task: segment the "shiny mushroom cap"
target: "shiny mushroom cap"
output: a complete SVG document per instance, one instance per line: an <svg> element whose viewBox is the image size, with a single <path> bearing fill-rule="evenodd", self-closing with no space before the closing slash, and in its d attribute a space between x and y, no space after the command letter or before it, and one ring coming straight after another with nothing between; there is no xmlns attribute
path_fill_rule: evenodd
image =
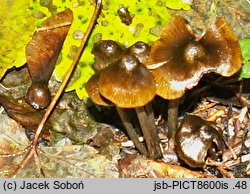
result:
<svg viewBox="0 0 250 194"><path fill-rule="evenodd" d="M137 42L132 45L127 49L126 53L133 55L141 62L139 63L146 64L147 61L150 53L150 47L145 43L141 41L139 41Z"/></svg>
<svg viewBox="0 0 250 194"><path fill-rule="evenodd" d="M180 97L184 94L186 89L190 89L199 83L198 82L205 73L213 72L218 73L224 76L230 76L235 73L241 68L242 62L241 51L239 43L237 39L231 30L229 25L224 17L218 18L212 26L200 37L193 32L187 20L179 16L177 16L172 18L167 25L162 28L160 39L155 42L152 46L147 66L151 71L155 78L157 86L156 94L166 99L175 99Z"/></svg>
<svg viewBox="0 0 250 194"><path fill-rule="evenodd" d="M94 44L92 51L92 55L93 53L95 56L95 62L93 65L94 70L99 71L102 69L103 69L108 66L108 65L118 61L123 53L124 51L124 47L119 43L115 41L111 40L103 40Z"/></svg>
<svg viewBox="0 0 250 194"><path fill-rule="evenodd" d="M209 149L213 147L213 141L216 145L218 150L222 150L224 146L224 142L221 133L220 133L206 121L199 117L194 115L187 115L182 121L181 125L179 129L176 134L176 147L178 155L185 163L194 168L204 167L205 163L205 159L207 156Z"/></svg>
<svg viewBox="0 0 250 194"><path fill-rule="evenodd" d="M32 83L32 84L28 89L26 95L26 101L32 106L36 109L44 109L50 104L51 100L51 94L48 88L46 83L38 82L36 83Z"/></svg>
<svg viewBox="0 0 250 194"><path fill-rule="evenodd" d="M100 75L99 73L95 73L88 81L85 86L86 91L93 102L96 104L104 106L109 106L113 104L100 95L99 90L99 79Z"/></svg>
<svg viewBox="0 0 250 194"><path fill-rule="evenodd" d="M124 55L118 63L112 64L106 68L102 70L100 74L99 85L99 90L102 96L114 103L117 106L121 108L132 108L136 107L143 106L153 99L155 95L155 82L153 76L145 66L141 64L135 56L131 55Z"/></svg>

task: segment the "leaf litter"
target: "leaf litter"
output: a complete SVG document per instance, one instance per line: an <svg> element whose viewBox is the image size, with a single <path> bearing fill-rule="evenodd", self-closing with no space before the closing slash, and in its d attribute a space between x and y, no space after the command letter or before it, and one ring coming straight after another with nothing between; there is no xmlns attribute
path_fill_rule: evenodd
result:
<svg viewBox="0 0 250 194"><path fill-rule="evenodd" d="M202 100L198 107L188 112L200 116L204 119L209 120L215 124L231 137L228 148L222 153L222 157L220 161L208 161L209 163L204 169L196 170L190 170L184 163L167 164L160 161L151 161L139 155L132 147L120 147L120 143L116 141L108 141L112 135L107 131L100 135L105 127L101 124L94 121L90 118L86 105L90 106L87 101L81 101L75 100L75 104L70 101L76 98L75 94L70 93L64 95L57 109L59 117L61 110L65 113L66 125L64 121L55 123L56 127L59 131L52 132L52 138L58 135L61 137L54 140L54 142L46 146L43 146L44 140L41 140L37 149L29 160L16 175L18 177L114 177L159 177L163 178L170 177L226 177L246 177L250 175L249 154L249 138L250 140L249 123L250 118L249 111L249 106L241 107L239 101L235 103L234 99L226 100L219 98L206 98ZM23 128L18 124L7 116L5 111L2 110L0 117L1 130L0 139L2 146L0 155L1 177L7 177L13 173L27 152L29 141ZM65 126L70 126L74 130L78 131L83 128L83 130L89 130L90 133L84 132L89 137L84 139L79 138L79 133L72 138L70 131L65 133ZM75 111L78 112L84 120L80 126L72 126L75 116L71 113ZM12 86L8 88L5 87L1 88L1 94L6 92L11 93L12 90L18 90ZM249 100L249 88L242 92L242 96ZM127 159L128 165L123 166L117 161L122 158L120 161ZM162 148L166 147L166 139L162 138ZM89 139L95 143L88 145ZM196 93L199 88L195 88L192 92ZM84 107L79 110L79 103ZM126 143L127 138L121 140ZM113 129L110 125L111 133L112 134ZM55 79L53 84L57 85ZM120 153L120 148L124 154Z"/></svg>
<svg viewBox="0 0 250 194"><path fill-rule="evenodd" d="M54 146L44 147L46 146L38 146L35 154L30 158L28 162L15 176L18 177L63 177L67 178L72 177L97 178L105 177L114 178L119 178L118 167L116 162L109 159L105 156L98 153L98 150L88 145L72 145L72 140L63 139ZM0 125L1 130L0 135L1 146L0 155L1 177L8 177L17 167L27 152L27 149L30 143L23 128L13 120L8 117L4 112L0 116L1 120ZM119 153L119 149L113 148L114 159Z"/></svg>

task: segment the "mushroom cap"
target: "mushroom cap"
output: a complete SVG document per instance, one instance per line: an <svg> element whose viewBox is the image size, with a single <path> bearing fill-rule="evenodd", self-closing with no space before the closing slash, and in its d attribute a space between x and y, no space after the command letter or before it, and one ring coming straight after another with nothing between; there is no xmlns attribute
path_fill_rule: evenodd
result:
<svg viewBox="0 0 250 194"><path fill-rule="evenodd" d="M147 66L151 71L155 78L157 86L156 94L166 99L175 99L184 95L186 89L190 89L199 83L198 82L205 73L213 72L218 73L224 76L229 76L237 72L240 68L242 64L242 60L240 46L238 40L234 35L225 19L226 18L219 18L212 26L202 37L198 37L192 30L187 20L180 16L176 16L165 26L162 29L161 34L161 38L153 44L148 61Z"/></svg>
<svg viewBox="0 0 250 194"><path fill-rule="evenodd" d="M128 48L126 52L128 54L134 55L140 62L140 63L145 64L146 64L147 61L150 53L150 47L145 43L141 41L139 41L135 43Z"/></svg>
<svg viewBox="0 0 250 194"><path fill-rule="evenodd" d="M242 65L242 54L239 42L237 38L233 33L229 25L224 17L219 17L215 22L210 29L208 29L204 35L200 40L200 42L206 49L207 57L205 62L204 60L204 64L214 72L222 75L223 76L230 76L234 74L239 71Z"/></svg>
<svg viewBox="0 0 250 194"><path fill-rule="evenodd" d="M27 44L26 49L27 66L32 79L35 82L45 82L47 83L54 69L55 64L61 50L64 41L66 37L70 27L70 25L73 19L73 14L70 9L66 9L66 10L58 13L52 16L43 22L41 28L49 28L46 30L39 30L34 33L30 42ZM60 26L60 25L66 23L66 25Z"/></svg>
<svg viewBox="0 0 250 194"><path fill-rule="evenodd" d="M38 82L34 83L32 83L30 87L28 89L26 95L26 101L32 106L36 109L44 109L50 104L51 100L51 94L46 83Z"/></svg>
<svg viewBox="0 0 250 194"><path fill-rule="evenodd" d="M96 104L104 106L109 106L113 104L100 95L99 90L99 79L100 75L99 73L95 73L88 81L85 86L86 91L93 102Z"/></svg>
<svg viewBox="0 0 250 194"><path fill-rule="evenodd" d="M93 53L95 56L95 61L93 65L94 70L99 71L102 69L103 69L109 65L110 64L115 62L119 60L122 55L124 51L124 47L119 43L115 41L111 40L103 40L94 44L92 51L92 55Z"/></svg>
<svg viewBox="0 0 250 194"><path fill-rule="evenodd" d="M176 147L178 154L178 156L190 166L195 168L199 167L203 167L205 164L205 159L207 155L208 150L212 147L214 142L219 150L223 150L224 144L222 134L213 127L206 121L199 117L194 115L187 115L183 119L179 129L177 132L175 137L176 141Z"/></svg>
<svg viewBox="0 0 250 194"><path fill-rule="evenodd" d="M153 99L155 95L155 84L154 77L146 67L140 63L136 57L132 55L124 55L118 63L111 64L111 65L101 71L100 75L99 84L99 90L102 96L114 103L117 106L123 108L132 108L136 107L143 106Z"/></svg>

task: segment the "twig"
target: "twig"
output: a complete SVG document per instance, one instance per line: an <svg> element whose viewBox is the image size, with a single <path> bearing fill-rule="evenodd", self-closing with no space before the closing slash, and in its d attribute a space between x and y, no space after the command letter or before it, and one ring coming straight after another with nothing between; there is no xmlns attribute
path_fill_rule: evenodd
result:
<svg viewBox="0 0 250 194"><path fill-rule="evenodd" d="M80 58L87 41L97 18L98 18L98 15L101 8L101 0L97 0L97 1L94 13L92 17L89 25L86 31L85 35L82 40L80 47L78 49L75 57L61 85L49 106L43 117L43 118L40 123L35 134L34 141L33 139L32 145L36 145L38 141L40 134L45 124L53 110L58 100L65 88Z"/></svg>
<svg viewBox="0 0 250 194"><path fill-rule="evenodd" d="M86 31L86 33L82 40L81 44L77 51L76 55L62 83L55 96L50 104L41 121L36 131L34 139L29 147L26 154L21 162L15 170L11 175L10 177L15 177L26 164L29 160L34 154L38 154L36 150L37 148L36 146L40 135L43 128L50 115L54 109L55 106L57 102L65 88L80 58L87 41L95 23L101 8L102 2L101 0L97 0L95 10L92 17L89 25ZM40 169L40 164L39 167Z"/></svg>

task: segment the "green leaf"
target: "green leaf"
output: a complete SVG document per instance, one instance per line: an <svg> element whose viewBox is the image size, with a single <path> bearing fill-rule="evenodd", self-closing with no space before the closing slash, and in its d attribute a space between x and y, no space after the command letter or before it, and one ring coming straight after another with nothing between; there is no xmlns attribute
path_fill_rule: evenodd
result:
<svg viewBox="0 0 250 194"><path fill-rule="evenodd" d="M102 39L110 39L118 41L128 46L140 40L148 43L157 39L159 35L160 26L164 24L170 17L170 16L164 4L159 4L159 1L145 1L135 0L131 1L113 0L106 1L104 0L102 14L99 18L96 26L92 33L87 46L84 51L79 63L76 71L66 91L70 91L75 90L79 98L82 99L87 96L85 89L85 84L94 72L92 66L95 57L91 54L91 50L94 43ZM32 2L32 12L41 12L49 16L51 11L61 11L67 8L72 9L74 14L74 20L68 35L65 41L60 59L57 64L54 74L57 80L61 81L66 73L80 44L81 39L76 37L81 37L84 33L87 27L94 9L94 5L88 0L79 1L75 0L64 0L62 5L62 0L53 0L46 4L46 0L38 2ZM128 26L122 23L117 13L117 11L121 5L128 8L130 14L134 16L131 24Z"/></svg>
<svg viewBox="0 0 250 194"><path fill-rule="evenodd" d="M248 62L245 62L242 68L240 73L240 77L245 78L250 78L250 61L246 61Z"/></svg>
<svg viewBox="0 0 250 194"><path fill-rule="evenodd" d="M178 10L182 9L185 10L189 10L191 9L190 5L184 2L182 1L184 0L167 0L166 2L166 6L171 9Z"/></svg>
<svg viewBox="0 0 250 194"><path fill-rule="evenodd" d="M241 70L240 77L245 78L250 78L250 39L248 38L246 39L244 39L240 40L240 44L242 52L243 62L244 64Z"/></svg>
<svg viewBox="0 0 250 194"><path fill-rule="evenodd" d="M35 21L28 12L27 9L29 4L28 1L12 0L13 1L7 0L1 0L0 3L1 8L0 13L0 26L1 30L0 35L0 78L2 78L6 71L6 70L11 68L15 66L19 67L25 64L26 61L25 56L25 47L26 43L30 40L30 38L33 33L35 26Z"/></svg>
<svg viewBox="0 0 250 194"><path fill-rule="evenodd" d="M1 51L0 61L1 65L0 78L2 77L6 70L14 66L22 66L25 62L25 44L27 44L34 31L42 22L53 14L69 8L73 11L74 16L74 20L58 60L54 73L55 78L59 81L61 81L69 68L86 29L88 25L94 10L94 4L89 0L31 0L27 1L11 0L3 0L0 4L5 9L1 9L0 14L2 19L0 24L2 28L0 35ZM153 0L149 1L133 0L129 1L117 0L103 0L103 9L101 14L85 49L75 72L66 91L70 91L75 90L80 99L87 97L85 89L85 84L94 72L92 68L94 57L91 53L92 45L99 40L110 39L118 41L128 46L140 40L148 43L159 38L160 27L165 24L170 17L166 7L167 0ZM128 8L129 12L133 17L132 23L128 26L122 23L117 13L117 11L121 5ZM184 9L184 3L178 3L176 9Z"/></svg>
<svg viewBox="0 0 250 194"><path fill-rule="evenodd" d="M134 1L112 0L103 3L102 16L98 19L98 23L93 31L88 43L81 58L80 63L77 68L77 72L78 76L74 76L73 80L70 85L66 90L67 91L75 90L79 98L82 99L87 96L85 89L85 84L94 72L92 68L92 65L94 61L94 57L91 53L92 45L99 40L112 39L120 42L128 46L129 46L139 40L147 42L153 41L158 38L160 26L166 22L170 16L165 6L156 5L157 1ZM57 80L61 80L65 73L71 63L72 58L69 59L70 53L74 52L76 48L80 44L80 40L74 40L73 35L76 32L84 32L84 30L87 26L91 15L93 12L93 7L89 6L89 10L86 10L86 6L82 8L78 7L73 10L77 21L74 22L69 33L69 38L65 42L62 54L63 61L56 67L55 73ZM130 12L134 17L131 24L128 26L122 23L117 14L117 11L121 5L127 7ZM80 15L76 13L90 13L86 15ZM84 25L82 21L86 21Z"/></svg>
<svg viewBox="0 0 250 194"><path fill-rule="evenodd" d="M240 40L240 44L242 52L243 60L245 61L249 61L250 59L250 38L246 38L248 39L244 39Z"/></svg>

